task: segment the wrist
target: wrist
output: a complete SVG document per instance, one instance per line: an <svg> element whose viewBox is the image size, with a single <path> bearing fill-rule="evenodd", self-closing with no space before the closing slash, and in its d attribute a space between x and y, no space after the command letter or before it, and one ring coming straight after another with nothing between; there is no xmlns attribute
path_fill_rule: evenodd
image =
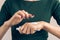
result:
<svg viewBox="0 0 60 40"><path fill-rule="evenodd" d="M44 30L47 24L47 22L43 21L38 22L42 25L42 29Z"/></svg>
<svg viewBox="0 0 60 40"><path fill-rule="evenodd" d="M3 23L8 27L11 27L12 26L10 22L11 21L7 21Z"/></svg>
<svg viewBox="0 0 60 40"><path fill-rule="evenodd" d="M43 30L44 30L48 29L46 28L49 27L49 23L45 22L44 22L43 26Z"/></svg>
<svg viewBox="0 0 60 40"><path fill-rule="evenodd" d="M45 22L43 21L37 22L38 23L37 27L38 25L37 29L40 30L44 29L45 24L44 26Z"/></svg>

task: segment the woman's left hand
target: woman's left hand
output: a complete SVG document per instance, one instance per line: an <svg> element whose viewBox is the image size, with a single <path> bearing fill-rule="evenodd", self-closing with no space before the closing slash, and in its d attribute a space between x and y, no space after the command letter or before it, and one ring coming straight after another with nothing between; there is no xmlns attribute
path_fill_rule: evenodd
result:
<svg viewBox="0 0 60 40"><path fill-rule="evenodd" d="M39 30L43 29L43 23L45 22L39 22L29 23L30 22L26 23L20 27L19 32L22 34L33 34L37 31L41 31Z"/></svg>

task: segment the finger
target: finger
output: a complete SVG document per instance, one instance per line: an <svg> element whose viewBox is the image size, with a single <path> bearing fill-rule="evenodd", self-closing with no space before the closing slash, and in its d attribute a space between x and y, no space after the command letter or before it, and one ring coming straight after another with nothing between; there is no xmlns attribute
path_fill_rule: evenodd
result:
<svg viewBox="0 0 60 40"><path fill-rule="evenodd" d="M22 19L20 15L17 15L17 20L23 20L23 17ZM16 18L15 17L15 19L16 19Z"/></svg>
<svg viewBox="0 0 60 40"><path fill-rule="evenodd" d="M19 33L22 34L21 28L20 30L19 28Z"/></svg>
<svg viewBox="0 0 60 40"><path fill-rule="evenodd" d="M36 15L29 14L29 18L34 18L35 16Z"/></svg>
<svg viewBox="0 0 60 40"><path fill-rule="evenodd" d="M28 20L29 16L28 12L27 12L23 10L23 11L25 14L25 18L27 18Z"/></svg>
<svg viewBox="0 0 60 40"><path fill-rule="evenodd" d="M15 22L18 24L19 23L24 19L20 17L22 16L18 15L17 14L17 18L15 18ZM13 19L13 21L14 21L14 20Z"/></svg>
<svg viewBox="0 0 60 40"><path fill-rule="evenodd" d="M17 29L19 32L20 33L22 34L21 27L21 26L18 28Z"/></svg>
<svg viewBox="0 0 60 40"><path fill-rule="evenodd" d="M31 28L31 34L34 34L36 32L34 28Z"/></svg>
<svg viewBox="0 0 60 40"><path fill-rule="evenodd" d="M22 30L23 32L24 26L21 26L20 31L22 33L23 33Z"/></svg>
<svg viewBox="0 0 60 40"><path fill-rule="evenodd" d="M21 26L21 27L22 32L27 25L27 23L25 23L25 24Z"/></svg>
<svg viewBox="0 0 60 40"><path fill-rule="evenodd" d="M28 12L24 12L26 13L26 18L29 19L29 15Z"/></svg>
<svg viewBox="0 0 60 40"><path fill-rule="evenodd" d="M27 27L27 34L30 34L31 33L30 28L31 27Z"/></svg>
<svg viewBox="0 0 60 40"><path fill-rule="evenodd" d="M22 31L23 34L27 34L27 26L23 28L25 29L23 30Z"/></svg>
<svg viewBox="0 0 60 40"><path fill-rule="evenodd" d="M25 14L25 18L28 18L26 19L31 18L35 17L35 16L23 10L23 11Z"/></svg>
<svg viewBox="0 0 60 40"><path fill-rule="evenodd" d="M33 34L37 31L34 31L30 34Z"/></svg>
<svg viewBox="0 0 60 40"><path fill-rule="evenodd" d="M23 18L25 18L25 16L24 12L20 11L19 10L17 14L21 16Z"/></svg>

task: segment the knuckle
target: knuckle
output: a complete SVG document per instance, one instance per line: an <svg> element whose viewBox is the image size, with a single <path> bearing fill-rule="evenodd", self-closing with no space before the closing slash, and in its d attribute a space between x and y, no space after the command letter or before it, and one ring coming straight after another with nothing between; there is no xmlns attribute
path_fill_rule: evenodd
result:
<svg viewBox="0 0 60 40"><path fill-rule="evenodd" d="M20 12L21 12L21 10L17 11Z"/></svg>
<svg viewBox="0 0 60 40"><path fill-rule="evenodd" d="M25 14L23 14L23 17L25 17Z"/></svg>

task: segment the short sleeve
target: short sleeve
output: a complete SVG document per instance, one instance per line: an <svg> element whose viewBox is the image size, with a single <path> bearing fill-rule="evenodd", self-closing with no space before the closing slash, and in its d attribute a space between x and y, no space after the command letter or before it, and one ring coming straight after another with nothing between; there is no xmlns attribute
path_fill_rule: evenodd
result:
<svg viewBox="0 0 60 40"><path fill-rule="evenodd" d="M58 25L60 25L60 3L58 2L57 2L54 12L53 11L52 15L57 22Z"/></svg>
<svg viewBox="0 0 60 40"><path fill-rule="evenodd" d="M6 9L8 9L6 0L2 7L0 13L0 27L6 20L7 22L7 20L9 17L8 10Z"/></svg>

